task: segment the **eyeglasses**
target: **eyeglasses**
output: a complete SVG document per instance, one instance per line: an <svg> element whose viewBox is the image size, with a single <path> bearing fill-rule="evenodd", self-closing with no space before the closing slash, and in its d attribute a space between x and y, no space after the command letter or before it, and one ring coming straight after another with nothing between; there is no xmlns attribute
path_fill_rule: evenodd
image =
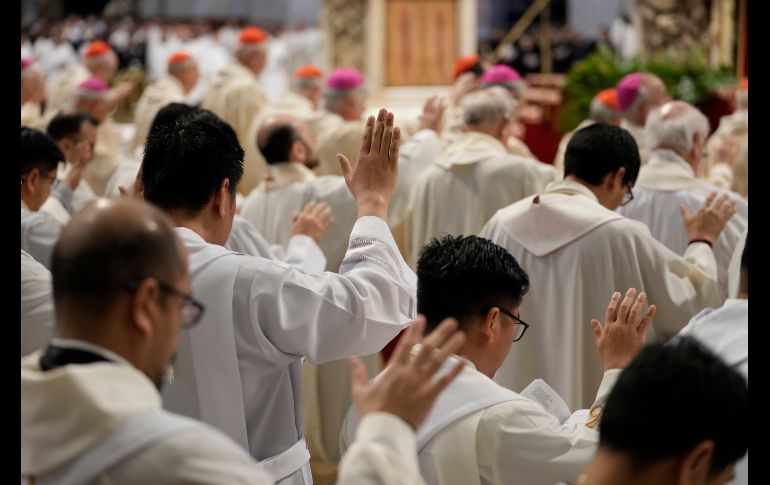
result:
<svg viewBox="0 0 770 485"><path fill-rule="evenodd" d="M41 171L39 171L39 177L44 180L50 180L52 184L53 188L54 187L58 186L60 181L57 177L56 175L52 175L46 174ZM26 180L26 177L21 177L20 180L20 185L23 185Z"/></svg>
<svg viewBox="0 0 770 485"><path fill-rule="evenodd" d="M158 281L158 285L161 290L183 299L183 305L181 313L182 321L182 328L187 329L191 328L198 323L205 312L205 306L190 295L179 290L168 284ZM129 291L136 291L140 283L144 279L137 279L126 282L125 289Z"/></svg>
<svg viewBox="0 0 770 485"><path fill-rule="evenodd" d="M510 312L501 307L497 307L500 312L514 320L514 337L513 342L517 342L522 338L529 326L528 324Z"/></svg>
<svg viewBox="0 0 770 485"><path fill-rule="evenodd" d="M634 198L634 197L631 186L630 187L629 185L628 190L624 196L624 198L620 205L624 206L631 202Z"/></svg>

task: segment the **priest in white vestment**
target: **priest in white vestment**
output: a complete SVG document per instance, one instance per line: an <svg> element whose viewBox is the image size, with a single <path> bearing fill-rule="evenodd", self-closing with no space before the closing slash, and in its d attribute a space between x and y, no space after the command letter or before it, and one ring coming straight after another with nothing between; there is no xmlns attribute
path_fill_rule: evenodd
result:
<svg viewBox="0 0 770 485"><path fill-rule="evenodd" d="M57 175L58 183L63 183L73 190L72 210L67 210L62 207L58 211L52 206L52 211L64 225L69 221L70 213L78 211L97 197L87 181L83 179L85 170L93 158L98 130L99 120L85 111L81 111L71 114L59 114L52 119L47 128L47 134L54 139L64 155L66 159L59 164ZM49 197L43 207L57 203L58 199Z"/></svg>
<svg viewBox="0 0 770 485"><path fill-rule="evenodd" d="M651 150L647 164L642 167L633 190L635 199L618 210L624 216L643 222L648 226L653 237L677 254L684 254L688 244L688 235L682 222L680 205L685 205L689 212L695 212L713 192L727 195L736 202L737 213L730 219L714 245L713 249L717 264L718 278L722 301L728 297L728 268L739 239L748 225L748 203L738 194L725 189L720 189L697 177L709 128L707 118L694 107L682 101L672 101L652 111L648 117L645 135Z"/></svg>
<svg viewBox="0 0 770 485"><path fill-rule="evenodd" d="M353 68L339 68L332 72L327 79L323 95L323 109L316 112L306 121L317 142L320 165L314 170L318 175L342 175L336 155L343 154L354 163L363 132L362 116L366 109L366 89L363 76Z"/></svg>
<svg viewBox="0 0 770 485"><path fill-rule="evenodd" d="M554 159L554 166L562 177L564 172L564 155L569 141L576 131L597 122L615 125L619 125L621 120L619 112L617 110L617 92L615 88L609 88L599 92L592 100L589 109L588 117L579 124L575 129L564 134L559 143L556 155Z"/></svg>
<svg viewBox="0 0 770 485"><path fill-rule="evenodd" d="M466 367L441 396L425 422L417 431L418 458L423 476L430 485L512 484L547 485L575 476L588 464L596 448L602 407L622 368L628 364L643 345L654 311L651 306L646 316L640 313L645 300L643 293L636 299L635 290L629 290L622 304L620 293L615 293L609 303L615 314L607 317L603 327L599 326L596 346L603 368L597 377L601 379L592 408L565 420L548 412L541 403L500 386L491 379L509 353L516 353L532 343L525 336L528 325L519 309L530 284L527 274L504 248L476 236L447 236L427 244L418 262L418 312L425 315L430 330L449 315L456 318L467 337L464 346L444 365L445 371L458 362L464 362ZM340 438L340 445L343 451L351 444L358 419L355 410L351 410ZM538 324L532 323L532 332L538 332ZM384 376L393 370L387 367Z"/></svg>
<svg viewBox="0 0 770 485"><path fill-rule="evenodd" d="M533 345L510 354L496 376L497 382L512 390L520 390L536 378L544 378L572 408L589 406L599 382L601 363L594 353L592 332L587 322L601 315L608 295L619 288L635 288L646 293L649 301L654 302L658 312L649 337L651 341L664 341L677 333L691 317L704 308L718 306L720 301L716 265L712 245L735 210L735 204L726 198L710 199L686 224L689 244L683 255L674 253L653 237L645 224L625 218L613 210L629 200L640 166L639 153L632 136L622 128L596 123L576 132L568 146L565 158L565 180L548 185L545 191L499 210L481 231L481 235L508 249L530 276L532 289L521 310L531 324L538 324L541 330L532 336Z"/></svg>
<svg viewBox="0 0 770 485"><path fill-rule="evenodd" d="M234 54L235 61L217 73L200 107L211 111L220 117L234 129L242 147L247 146L250 142L247 137L251 122L267 101L259 85L257 77L264 68L266 60L268 36L265 32L257 27L247 27L241 31L238 47ZM253 167L246 165L244 169L244 176L238 191L243 194L248 194L259 181Z"/></svg>
<svg viewBox="0 0 770 485"><path fill-rule="evenodd" d="M636 72L627 75L620 80L616 86L617 92L617 105L623 117L620 126L629 131L634 138L638 146L642 165L646 164L649 153L649 149L644 134L645 123L648 115L653 109L662 105L671 99L662 80L657 76L651 73L641 72Z"/></svg>
<svg viewBox="0 0 770 485"><path fill-rule="evenodd" d="M61 211L73 212L72 207L73 190L66 184L59 184L54 188L58 166L65 158L55 141L40 131L26 127L21 127L20 173L21 183L20 197L21 213L20 219L21 233L21 249L46 268L50 268L50 260L53 249L63 226ZM47 203L48 198L58 198L55 204Z"/></svg>
<svg viewBox="0 0 770 485"><path fill-rule="evenodd" d="M186 51L178 51L169 56L167 63L168 75L163 77L146 87L137 103L134 113L135 134L131 149L135 151L138 147L143 146L151 125L158 111L167 104L174 102L185 102L187 96L198 83L199 73L197 62Z"/></svg>
<svg viewBox="0 0 770 485"><path fill-rule="evenodd" d="M27 59L21 59L21 126L25 126L37 129L42 129L42 105L46 97L46 89L43 70L39 66Z"/></svg>
<svg viewBox="0 0 770 485"><path fill-rule="evenodd" d="M315 114L319 107L321 99L321 93L323 82L323 72L314 65L304 65L297 69L292 75L290 83L290 89L287 94L277 101L267 104L259 111L250 124L245 143L242 147L245 152L244 164L250 166L255 174L257 185L261 184L264 179L267 169L267 163L257 147L257 135L261 125L267 118L277 115L289 115L300 120L308 120ZM243 194L248 196L248 191Z"/></svg>
<svg viewBox="0 0 770 485"><path fill-rule="evenodd" d="M387 207L396 180L399 131L393 128L393 115L381 109L376 125L370 117L356 169L344 158L346 180L356 200L359 218L351 233L349 249L338 274L307 275L283 263L231 252L222 247L229 235L235 213L235 189L242 172L243 152L232 129L215 117L199 117L160 127L148 140L141 174L145 199L165 209L177 223L177 231L189 253L193 289L208 309L199 326L182 336L174 369L174 383L163 390L165 408L199 419L225 432L272 473L279 484L310 483L309 457L302 427L301 358L316 363L377 352L409 323L415 312L415 277L400 256L387 226Z"/></svg>
<svg viewBox="0 0 770 485"><path fill-rule="evenodd" d="M556 173L553 167L528 158L512 155L507 152L505 143L515 117L516 101L501 87L491 87L466 95L462 102L465 131L455 136L453 141L429 168L425 169L414 183L410 200L406 234L410 265L415 265L421 247L433 237L443 234L464 235L478 234L485 223L498 209L540 191L548 183L556 179Z"/></svg>
<svg viewBox="0 0 770 485"><path fill-rule="evenodd" d="M717 130L709 139L706 145L706 158L701 164L697 175L722 188L728 188L747 198L748 194L748 79L744 78L736 94L736 111L721 118Z"/></svg>
<svg viewBox="0 0 770 485"><path fill-rule="evenodd" d="M480 83L480 77L485 71L478 54L473 54L458 58L455 63L453 71L453 82L448 104L446 109L443 114L442 126L443 126L442 136L461 131L463 126L462 115L460 108L460 101L466 94L479 87Z"/></svg>

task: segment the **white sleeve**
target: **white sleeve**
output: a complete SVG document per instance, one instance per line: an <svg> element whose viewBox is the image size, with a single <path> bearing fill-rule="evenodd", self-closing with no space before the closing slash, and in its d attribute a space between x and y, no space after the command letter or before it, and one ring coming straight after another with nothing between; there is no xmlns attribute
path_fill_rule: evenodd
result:
<svg viewBox="0 0 770 485"><path fill-rule="evenodd" d="M339 468L337 485L351 485L355 484L372 485L425 485L418 468L415 433L409 425L399 418L391 414L378 412L365 416L358 427L355 441L342 458Z"/></svg>
<svg viewBox="0 0 770 485"><path fill-rule="evenodd" d="M70 188L63 185L56 186L51 194L46 200L40 208L39 212L48 214L58 221L63 225L68 223L74 210L73 205L74 193Z"/></svg>
<svg viewBox="0 0 770 485"><path fill-rule="evenodd" d="M21 228L21 248L31 255L34 259L47 268L50 268L50 262L52 255L53 249L63 228L63 224L60 221L48 214L39 211L22 215Z"/></svg>
<svg viewBox="0 0 770 485"><path fill-rule="evenodd" d="M597 447L599 436L597 429L603 406L620 373L621 369L612 369L605 373L590 414L585 422L576 421L560 424L559 420L545 411L538 402L526 400L516 400L491 407L483 414L477 433L477 448L480 470L484 478L492 483L555 483L561 480L570 480L581 473L589 463Z"/></svg>
<svg viewBox="0 0 770 485"><path fill-rule="evenodd" d="M47 269L22 251L21 260L21 355L26 355L45 346L53 334L54 322L54 315L51 274Z"/></svg>
<svg viewBox="0 0 770 485"><path fill-rule="evenodd" d="M255 259L250 263L256 265L248 275L250 283L248 301L252 330L262 353L277 365L290 363L303 356L313 363L318 363L378 352L410 322L416 311L416 276L403 261L385 221L372 216L359 218L351 233L349 247L338 274L327 272L316 276L303 273L284 264L268 264L263 260Z"/></svg>
<svg viewBox="0 0 770 485"><path fill-rule="evenodd" d="M276 253L284 262L309 274L319 274L325 271L327 262L326 257L316 242L309 236L302 234L291 236L285 251L278 245L275 245L281 249L282 254Z"/></svg>

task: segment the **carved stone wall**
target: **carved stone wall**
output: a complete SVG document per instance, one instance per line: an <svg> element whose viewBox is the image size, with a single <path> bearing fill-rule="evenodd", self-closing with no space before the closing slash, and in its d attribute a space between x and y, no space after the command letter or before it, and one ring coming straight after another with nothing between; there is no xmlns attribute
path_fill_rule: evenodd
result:
<svg viewBox="0 0 770 485"><path fill-rule="evenodd" d="M707 49L710 44L708 0L637 0L636 14L638 25L640 29L642 54L647 58L664 52L676 57L685 57L695 45Z"/></svg>
<svg viewBox="0 0 770 485"><path fill-rule="evenodd" d="M365 54L366 44L365 34L367 11L367 0L324 0L321 22L325 37L326 66L340 67L341 66L352 67L364 73L366 69Z"/></svg>

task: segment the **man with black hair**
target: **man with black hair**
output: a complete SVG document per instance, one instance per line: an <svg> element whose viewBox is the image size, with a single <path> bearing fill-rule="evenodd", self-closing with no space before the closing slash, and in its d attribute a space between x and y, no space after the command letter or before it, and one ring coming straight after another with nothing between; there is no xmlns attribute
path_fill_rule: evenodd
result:
<svg viewBox="0 0 770 485"><path fill-rule="evenodd" d="M60 164L57 179L73 191L72 206L69 210L59 206L57 211L58 219L63 223L68 222L71 213L81 209L85 205L96 197L95 193L83 176L88 164L93 159L99 120L90 114L82 111L70 114L58 114L52 119L47 128L47 134L55 140L65 157L64 161ZM55 198L48 198L47 204L59 200Z"/></svg>
<svg viewBox="0 0 770 485"><path fill-rule="evenodd" d="M684 219L689 244L683 256L677 255L653 238L645 224L625 218L613 210L633 197L632 192L641 164L636 143L627 131L619 127L598 123L577 131L568 145L565 157L565 180L547 185L545 192L527 198L498 211L480 233L507 249L531 275L534 290L521 309L534 322L540 322L542 330L533 336L533 345L510 355L498 373L497 381L510 389L520 389L536 378L544 378L573 408L588 406L599 383L601 364L593 352L591 329L584 323L602 309L607 295L619 288L639 288L657 305L658 313L651 340L664 341L677 333L691 317L704 308L719 305L716 264L711 246L735 211L735 203L712 194L698 212Z"/></svg>
<svg viewBox="0 0 770 485"><path fill-rule="evenodd" d="M426 317L426 330L432 330L444 319L450 316L456 319L466 336L466 342L445 365L445 371L458 362L464 362L466 368L438 399L433 411L417 432L418 459L423 476L430 485L503 484L517 483L551 485L560 480L572 478L585 468L596 448L598 434L595 429L605 400L622 368L630 362L644 344L647 330L655 313L654 305L642 316L642 307L646 302L645 295L629 289L622 302L620 293L614 293L607 308L604 327L594 320L594 335L598 355L603 365L603 376L590 414L575 415L563 424L539 403L495 383L492 379L508 353L522 352L531 342L521 341L529 326L523 319L527 315L519 312L530 283L528 276L509 252L489 240L474 236L446 236L440 240L434 239L423 248L417 267L418 283L418 312ZM339 440L343 452L353 439L358 419L352 410ZM533 323L532 333L539 333L539 324Z"/></svg>
<svg viewBox="0 0 770 485"><path fill-rule="evenodd" d="M56 184L58 164L65 160L65 156L54 140L46 134L31 128L21 127L20 173L21 177L21 248L44 266L49 267L51 253L61 231L63 223L54 215L58 213L43 205L50 196L57 198L59 207L72 211L72 189L65 184Z"/></svg>
<svg viewBox="0 0 770 485"><path fill-rule="evenodd" d="M749 427L748 384L740 374L691 337L678 337L667 345L654 345L644 348L621 374L605 405L601 421L599 449L584 474L577 479L575 485L654 484L667 485L724 485L732 479L736 462L747 453ZM660 406L661 396L666 400L665 412L654 412Z"/></svg>
<svg viewBox="0 0 770 485"><path fill-rule="evenodd" d="M267 163L267 178L248 194L241 208L241 215L256 227L267 240L288 248L291 244L294 234L292 227L292 214L301 210L305 205L314 201L322 203L329 208L329 216L334 219L317 242L326 257L326 270L337 272L348 248L349 234L357 219L355 202L346 186L344 177L332 175L318 177L310 170L319 163L315 139L303 121L288 115L276 115L265 118L258 132L254 143L262 153Z"/></svg>
<svg viewBox="0 0 770 485"><path fill-rule="evenodd" d="M173 383L164 390L165 408L203 420L228 434L284 484L311 483L309 457L303 434L300 371L301 358L320 362L376 352L403 329L414 315L415 277L401 258L386 223L388 203L395 186L400 135L392 114L383 109L376 120L369 118L355 170L344 156L339 157L347 183L357 203L359 219L352 231L349 250L339 274L306 275L282 263L232 252L220 246L228 240L235 211L235 190L243 171L243 151L233 135L205 116L162 126L148 136L141 176L145 198L170 214L188 251L193 288L209 311L199 327L181 338Z"/></svg>

